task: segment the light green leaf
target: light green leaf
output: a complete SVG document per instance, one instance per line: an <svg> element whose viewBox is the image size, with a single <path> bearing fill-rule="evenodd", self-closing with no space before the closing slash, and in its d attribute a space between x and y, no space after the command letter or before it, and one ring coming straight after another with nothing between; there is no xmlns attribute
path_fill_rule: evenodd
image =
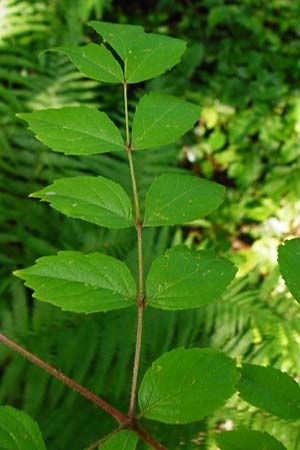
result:
<svg viewBox="0 0 300 450"><path fill-rule="evenodd" d="M150 93L142 97L137 106L133 121L132 138L132 145L133 149L145 149L153 147L157 147L171 143L175 141L191 129L199 117L200 113L200 108L193 104L170 95L154 93Z"/></svg>
<svg viewBox="0 0 300 450"><path fill-rule="evenodd" d="M131 202L124 190L120 185L108 179L101 177L78 176L73 178L66 178L58 180L41 190L32 194L31 197L36 197L48 202L54 208L70 217L77 218L102 226L110 228L126 228L134 225Z"/></svg>
<svg viewBox="0 0 300 450"><path fill-rule="evenodd" d="M300 303L300 238L294 238L296 239L286 240L283 245L279 246L278 251L278 261L281 274L285 281L288 288L296 300Z"/></svg>
<svg viewBox="0 0 300 450"><path fill-rule="evenodd" d="M118 54L124 62L125 70L125 77L128 83L135 83L147 80L155 77L169 70L179 62L181 57L185 50L186 44L184 41L159 34L145 33L142 27L130 25L122 25L98 21L92 21L88 24L93 27Z"/></svg>
<svg viewBox="0 0 300 450"><path fill-rule="evenodd" d="M197 308L218 299L233 279L236 273L236 268L231 262L224 258L216 256L213 252L207 251L201 251L197 252L189 250L186 246L180 245L168 250L163 256L159 256L153 263L148 274L146 285L147 297L147 303L153 307L172 310L181 309Z"/></svg>
<svg viewBox="0 0 300 450"><path fill-rule="evenodd" d="M127 307L135 304L136 290L135 282L127 266L122 262L112 257L99 253L85 254L73 251L63 251L54 256L48 256L39 258L34 266L13 272L17 276L27 281L25 285L35 290L33 297L60 307L64 310L78 312L91 313Z"/></svg>
<svg viewBox="0 0 300 450"><path fill-rule="evenodd" d="M239 378L234 361L222 353L207 349L186 349L180 348L164 354L153 363L151 368L147 370L139 390L139 405L144 417L166 423L183 424L199 420L223 405L227 399L235 393L235 385Z"/></svg>
<svg viewBox="0 0 300 450"><path fill-rule="evenodd" d="M100 445L99 450L135 450L138 440L138 438L136 434L128 430L124 430L109 438L104 444Z"/></svg>
<svg viewBox="0 0 300 450"><path fill-rule="evenodd" d="M164 174L155 179L151 185L146 196L145 209L144 226L154 226L184 224L202 218L209 214L221 204L224 198L225 188L221 185L195 176L178 174Z"/></svg>
<svg viewBox="0 0 300 450"><path fill-rule="evenodd" d="M16 409L10 406L0 406L0 448L7 450L46 450L46 449L40 430L37 424L33 419L23 412Z"/></svg>
<svg viewBox="0 0 300 450"><path fill-rule="evenodd" d="M287 450L281 443L268 433L258 431L242 429L238 430L229 432L222 432L215 435L215 439L217 442L219 450Z"/></svg>
<svg viewBox="0 0 300 450"><path fill-rule="evenodd" d="M94 43L90 43L81 47L58 47L50 50L53 51L57 51L66 54L69 58L76 66L81 73L87 77L101 82L112 83L122 83L124 78L123 72L118 62L107 48L103 45L98 45Z"/></svg>
<svg viewBox="0 0 300 450"><path fill-rule="evenodd" d="M237 387L241 397L249 403L270 413L284 419L300 419L300 386L286 373L272 367L264 367L257 365L247 364L243 364L241 371L242 376Z"/></svg>
<svg viewBox="0 0 300 450"><path fill-rule="evenodd" d="M85 106L77 107L66 107L58 109L51 109L35 111L31 113L24 113L16 115L26 121L29 125L29 129L35 133L37 138L54 150L62 153L75 155L92 154L121 151L125 148L120 132L116 126L105 113Z"/></svg>

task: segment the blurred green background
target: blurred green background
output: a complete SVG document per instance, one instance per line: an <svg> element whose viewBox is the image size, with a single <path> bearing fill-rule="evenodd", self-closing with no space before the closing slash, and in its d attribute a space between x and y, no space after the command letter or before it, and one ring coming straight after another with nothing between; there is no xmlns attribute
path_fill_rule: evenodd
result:
<svg viewBox="0 0 300 450"><path fill-rule="evenodd" d="M41 203L27 198L28 194L58 178L83 174L100 174L118 181L130 194L130 183L126 158L122 155L112 156L68 157L52 152L32 136L14 114L35 109L83 104L106 110L119 125L123 126L122 88L104 86L84 78L64 56L49 52L38 56L42 50L59 45L78 45L99 39L85 23L91 19L143 25L147 31L169 34L187 40L188 48L181 64L172 71L129 92L131 113L138 98L149 89L174 94L200 105L201 115L198 126L177 144L135 155L141 200L154 177L164 171L189 170L200 176L219 182L227 187L226 201L216 213L199 222L169 229L145 230L145 267L168 246L182 242L195 248L212 248L232 259L239 266L239 276L220 302L194 311L176 312L148 311L146 315L141 375L156 357L168 349L178 346L213 346L242 361L272 365L300 378L300 309L286 292L276 264L276 248L283 239L300 236L300 1L275 0L123 1L88 0L0 0L0 326L2 331L76 380L125 410L128 402L135 333L135 312L130 310L87 316L76 316L32 300L29 292L11 274L16 268L28 266L38 257L65 249L74 249L87 252L97 250L123 259L136 272L135 234L132 230L107 230L65 217ZM9 403L28 412L39 422L49 450L81 450L111 429L112 422L106 415L6 348L0 345L0 404ZM215 449L212 431L241 425L270 432L292 450L300 449L299 422L285 422L253 408L235 396L227 405L203 422L184 426L162 426L153 422L146 425L171 449Z"/></svg>

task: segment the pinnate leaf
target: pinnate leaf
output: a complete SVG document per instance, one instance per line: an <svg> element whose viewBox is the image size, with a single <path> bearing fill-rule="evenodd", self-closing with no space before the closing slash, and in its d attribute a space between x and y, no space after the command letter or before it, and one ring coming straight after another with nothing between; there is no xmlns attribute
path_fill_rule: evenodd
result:
<svg viewBox="0 0 300 450"><path fill-rule="evenodd" d="M141 98L137 106L133 121L132 138L132 145L133 149L145 149L153 147L157 147L171 143L175 141L191 129L199 117L200 111L199 107L189 102L182 100L170 95L154 93L150 93Z"/></svg>
<svg viewBox="0 0 300 450"><path fill-rule="evenodd" d="M198 420L206 416L224 404L226 400L235 393L235 385L239 378L234 361L222 353L207 349L200 349L196 348L188 349L179 348L166 353L156 360L146 372L139 390L139 405L144 417L166 423L175 424L184 424Z"/></svg>
<svg viewBox="0 0 300 450"><path fill-rule="evenodd" d="M103 177L97 177L79 176L72 178L66 178L58 180L41 190L32 194L31 197L36 197L41 199L50 203L52 207L70 217L77 218L102 226L110 228L126 228L133 225L132 210L131 202L126 193L120 185L110 180Z"/></svg>
<svg viewBox="0 0 300 450"><path fill-rule="evenodd" d="M147 80L155 77L169 70L179 62L181 57L185 50L186 44L184 41L167 36L150 33L145 33L142 27L131 25L123 25L97 21L88 22L108 43L118 54L124 62L125 72L125 78L128 83L135 83Z"/></svg>
<svg viewBox="0 0 300 450"><path fill-rule="evenodd" d="M239 430L227 432L222 432L215 435L215 439L217 442L219 450L286 450L282 443L266 432L264 432L242 429L244 430Z"/></svg>
<svg viewBox="0 0 300 450"><path fill-rule="evenodd" d="M154 226L184 224L202 218L209 214L221 204L224 198L225 190L222 185L193 176L172 173L174 174L164 174L155 179L151 185L146 196L145 209L144 226Z"/></svg>
<svg viewBox="0 0 300 450"><path fill-rule="evenodd" d="M270 413L284 419L300 419L300 387L293 378L286 373L272 367L264 367L257 365L247 364L243 364L241 371L241 378L237 387L241 397L249 403Z"/></svg>
<svg viewBox="0 0 300 450"><path fill-rule="evenodd" d="M77 107L65 107L58 109L37 110L31 113L26 113L18 114L18 116L29 124L29 129L33 131L38 139L50 147L55 151L74 155L95 154L99 153L120 151L124 149L124 144L120 132L116 126L105 113L85 106Z"/></svg>
<svg viewBox="0 0 300 450"><path fill-rule="evenodd" d="M197 252L190 250L184 245L179 245L168 250L163 256L159 256L153 263L150 269L146 282L147 302L150 306L163 309L176 310L183 309L196 308L213 301L219 298L236 274L236 268L230 261L222 257L218 257L212 251L199 251Z"/></svg>
<svg viewBox="0 0 300 450"><path fill-rule="evenodd" d="M78 312L91 313L132 306L135 302L136 292L135 282L127 266L115 258L99 253L85 254L73 251L62 251L56 255L39 258L34 266L19 270L13 273L27 282L24 284L35 291L33 297L60 307L64 310Z"/></svg>
<svg viewBox="0 0 300 450"><path fill-rule="evenodd" d="M123 72L118 62L107 48L103 45L98 45L94 43L90 43L81 47L58 47L50 50L53 51L57 51L66 54L69 58L76 66L81 73L87 77L101 82L112 83L122 83L124 78Z"/></svg>
<svg viewBox="0 0 300 450"><path fill-rule="evenodd" d="M116 434L111 437L101 445L100 444L99 450L135 450L138 440L138 438L136 434L128 430L124 430Z"/></svg>
<svg viewBox="0 0 300 450"><path fill-rule="evenodd" d="M23 412L16 409L10 406L0 406L0 445L1 449L10 450L46 450L46 449L40 430L37 424L33 419Z"/></svg>
<svg viewBox="0 0 300 450"><path fill-rule="evenodd" d="M281 274L284 279L287 286L290 291L296 300L300 303L300 238L294 238L296 239L286 240L283 245L279 246L278 251L278 261Z"/></svg>

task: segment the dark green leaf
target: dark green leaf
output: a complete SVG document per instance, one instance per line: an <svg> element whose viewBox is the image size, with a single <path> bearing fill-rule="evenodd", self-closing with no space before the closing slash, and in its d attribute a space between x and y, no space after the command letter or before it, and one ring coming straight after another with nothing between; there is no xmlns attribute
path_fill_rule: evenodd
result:
<svg viewBox="0 0 300 450"><path fill-rule="evenodd" d="M90 21L88 24L99 34L103 37L103 38L116 52L121 58L124 62L130 54L130 51L136 40L139 39L145 35L144 29L142 26L104 22L100 21Z"/></svg>
<svg viewBox="0 0 300 450"><path fill-rule="evenodd" d="M168 250L163 256L159 256L153 263L149 272L146 283L147 297L147 303L151 306L158 308L170 310L196 308L218 299L235 276L236 272L235 266L225 258L216 256L215 254L209 251L201 251L197 252L189 250L186 246L180 245Z"/></svg>
<svg viewBox="0 0 300 450"><path fill-rule="evenodd" d="M222 432L219 434L214 435L218 445L221 450L287 450L281 443L268 433L264 432L243 429L229 432Z"/></svg>
<svg viewBox="0 0 300 450"><path fill-rule="evenodd" d="M134 280L126 265L122 262L112 257L99 253L85 254L73 251L61 251L58 255L39 258L34 266L14 272L16 276L26 280L26 285L35 291L34 297L60 307L64 310L77 312L90 313L128 307L135 303L136 289Z"/></svg>
<svg viewBox="0 0 300 450"><path fill-rule="evenodd" d="M221 204L224 198L225 190L222 185L189 175L175 174L163 174L154 180L150 187L146 197L145 209L144 226L156 226L182 224L190 222L203 217L209 214Z"/></svg>
<svg viewBox="0 0 300 450"><path fill-rule="evenodd" d="M78 107L66 107L58 109L39 110L31 113L26 113L18 114L18 116L29 124L29 128L35 133L37 138L56 151L74 155L103 153L120 151L124 149L124 144L120 132L116 126L105 113L85 106Z"/></svg>
<svg viewBox="0 0 300 450"><path fill-rule="evenodd" d="M77 218L102 226L110 228L127 228L134 224L132 217L132 208L130 200L122 187L118 184L110 180L103 177L97 177L80 176L73 178L66 178L55 181L54 183L39 191L31 194L31 197L36 197L48 202L54 208L70 217Z"/></svg>
<svg viewBox="0 0 300 450"><path fill-rule="evenodd" d="M136 434L128 430L124 430L114 435L106 441L105 442L104 444L100 445L99 450L135 450L138 440L138 438Z"/></svg>
<svg viewBox="0 0 300 450"><path fill-rule="evenodd" d="M199 117L200 112L200 108L193 104L169 95L163 94L151 93L144 96L140 101L137 106L133 121L132 138L132 145L133 149L145 149L153 147L157 147L171 143L175 141L192 128Z"/></svg>
<svg viewBox="0 0 300 450"><path fill-rule="evenodd" d="M103 45L98 45L90 42L89 44L81 47L58 47L50 50L60 52L66 54L69 58L76 66L81 73L87 77L101 82L112 83L122 83L124 78L123 72L118 62L107 48Z"/></svg>
<svg viewBox="0 0 300 450"><path fill-rule="evenodd" d="M135 83L147 80L155 77L169 70L180 61L180 59L186 48L186 43L181 40L162 35L149 33L145 33L142 27L130 25L121 25L112 23L97 21L91 21L89 24L99 33L118 54L124 62L125 70L125 77L128 83Z"/></svg>
<svg viewBox="0 0 300 450"><path fill-rule="evenodd" d="M233 395L235 391L234 387L239 377L234 361L222 353L207 349L201 349L195 348L187 350L180 348L164 354L154 362L151 368L146 372L139 391L139 404L143 416L166 423L183 424L198 420L209 414L224 404L227 399Z"/></svg>
<svg viewBox="0 0 300 450"><path fill-rule="evenodd" d="M283 419L300 419L300 387L288 374L272 367L265 367L249 364L243 364L241 371L242 376L237 387L241 397L249 403Z"/></svg>
<svg viewBox="0 0 300 450"><path fill-rule="evenodd" d="M278 251L278 261L281 274L285 281L288 288L296 300L300 303L300 238L294 238L296 239L286 240L283 245L279 246Z"/></svg>
<svg viewBox="0 0 300 450"><path fill-rule="evenodd" d="M36 422L23 412L9 406L0 406L0 447L6 450L46 450L46 449L40 430Z"/></svg>

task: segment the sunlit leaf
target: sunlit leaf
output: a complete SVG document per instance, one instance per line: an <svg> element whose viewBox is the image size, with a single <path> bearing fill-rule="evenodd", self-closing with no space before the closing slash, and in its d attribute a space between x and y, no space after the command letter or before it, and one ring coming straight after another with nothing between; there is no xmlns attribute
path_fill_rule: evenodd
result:
<svg viewBox="0 0 300 450"><path fill-rule="evenodd" d="M132 306L135 302L136 289L134 280L126 265L115 258L99 253L85 254L73 251L62 251L56 255L39 258L34 266L16 271L13 273L26 281L25 285L34 290L34 297L60 307L64 310L87 313L103 311Z"/></svg>
<svg viewBox="0 0 300 450"><path fill-rule="evenodd" d="M239 378L234 361L222 353L207 349L187 349L179 348L164 354L153 363L151 368L147 370L139 390L139 405L144 417L162 422L184 424L201 419L223 405L227 399L235 393L235 385Z"/></svg>
<svg viewBox="0 0 300 450"><path fill-rule="evenodd" d="M41 190L32 194L31 197L36 197L48 202L54 208L70 217L77 218L102 226L110 228L126 228L133 225L132 208L130 200L122 187L118 184L110 180L103 177L97 177L80 176L72 178L66 178L58 180Z"/></svg>
<svg viewBox="0 0 300 450"><path fill-rule="evenodd" d="M120 151L124 149L124 144L120 132L116 126L105 113L85 106L77 107L65 107L58 109L37 110L31 113L24 113L17 115L28 123L29 129L33 131L38 139L56 151L74 155L93 154Z"/></svg>
<svg viewBox="0 0 300 450"><path fill-rule="evenodd" d="M236 274L236 268L230 261L222 257L216 256L213 252L207 251L201 251L197 252L189 250L186 246L180 245L168 250L163 256L159 256L153 263L148 274L146 285L147 295L147 303L151 306L163 309L183 309L196 308L213 301L219 298Z"/></svg>

